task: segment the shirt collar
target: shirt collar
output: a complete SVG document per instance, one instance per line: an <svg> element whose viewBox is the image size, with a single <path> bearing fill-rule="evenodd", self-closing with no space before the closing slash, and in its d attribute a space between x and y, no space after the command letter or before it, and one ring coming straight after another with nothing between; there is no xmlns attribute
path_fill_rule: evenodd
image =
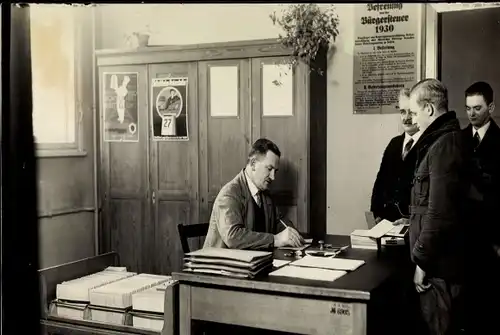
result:
<svg viewBox="0 0 500 335"><path fill-rule="evenodd" d="M245 175L250 192L252 195L253 196L257 196L259 192L259 190L255 184L253 182L249 176L245 167Z"/></svg>
<svg viewBox="0 0 500 335"><path fill-rule="evenodd" d="M481 140L484 138L485 134L488 129L490 125L491 121L488 121L487 123L480 128L476 130L474 127L472 127L473 135L474 136L476 132L478 133Z"/></svg>
<svg viewBox="0 0 500 335"><path fill-rule="evenodd" d="M407 133L405 132L404 144L405 143L407 143L412 138L415 144L418 140L421 134L421 132L419 131L417 132L411 136Z"/></svg>

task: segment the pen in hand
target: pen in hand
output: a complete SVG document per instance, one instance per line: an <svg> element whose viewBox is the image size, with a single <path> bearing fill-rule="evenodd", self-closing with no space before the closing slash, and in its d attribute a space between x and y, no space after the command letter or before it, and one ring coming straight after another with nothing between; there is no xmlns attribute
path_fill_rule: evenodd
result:
<svg viewBox="0 0 500 335"><path fill-rule="evenodd" d="M286 228L288 228L288 227L282 219L279 219L280 223Z"/></svg>

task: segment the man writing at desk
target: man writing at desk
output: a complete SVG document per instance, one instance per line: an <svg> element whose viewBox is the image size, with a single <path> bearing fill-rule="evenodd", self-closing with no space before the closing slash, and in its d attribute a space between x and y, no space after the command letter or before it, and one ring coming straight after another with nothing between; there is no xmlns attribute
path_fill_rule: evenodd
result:
<svg viewBox="0 0 500 335"><path fill-rule="evenodd" d="M274 181L275 175L278 170L281 153L276 144L267 139L261 138L254 143L249 155L246 167L232 180L223 186L216 198L212 210L208 232L205 240L204 247L213 247L239 249L266 249L274 247L290 246L294 247L301 246L304 242L303 238L294 228L288 227L277 233L279 227L284 225L281 217L268 192L270 184Z"/></svg>

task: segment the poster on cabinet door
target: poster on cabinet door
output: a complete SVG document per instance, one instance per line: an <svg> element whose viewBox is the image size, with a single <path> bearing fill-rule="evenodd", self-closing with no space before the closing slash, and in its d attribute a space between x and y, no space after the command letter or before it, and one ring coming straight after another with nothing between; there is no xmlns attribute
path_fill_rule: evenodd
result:
<svg viewBox="0 0 500 335"><path fill-rule="evenodd" d="M421 52L422 5L407 3L370 3L355 5L354 27L353 102L355 114L378 114L399 113L397 106L400 89L410 88L420 80Z"/></svg>
<svg viewBox="0 0 500 335"><path fill-rule="evenodd" d="M139 142L137 87L138 89L138 73L134 72L103 72L102 98L103 106L103 140L106 142Z"/></svg>
<svg viewBox="0 0 500 335"><path fill-rule="evenodd" d="M151 120L152 124L153 140L162 141L189 141L188 128L187 97L188 77L169 77L167 78L152 78Z"/></svg>

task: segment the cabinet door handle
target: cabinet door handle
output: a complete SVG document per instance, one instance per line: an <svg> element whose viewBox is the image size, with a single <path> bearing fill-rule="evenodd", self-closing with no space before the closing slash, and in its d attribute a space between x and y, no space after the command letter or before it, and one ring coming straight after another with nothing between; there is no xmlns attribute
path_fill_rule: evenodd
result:
<svg viewBox="0 0 500 335"><path fill-rule="evenodd" d="M152 203L155 204L156 200L156 195L154 190L152 193Z"/></svg>

